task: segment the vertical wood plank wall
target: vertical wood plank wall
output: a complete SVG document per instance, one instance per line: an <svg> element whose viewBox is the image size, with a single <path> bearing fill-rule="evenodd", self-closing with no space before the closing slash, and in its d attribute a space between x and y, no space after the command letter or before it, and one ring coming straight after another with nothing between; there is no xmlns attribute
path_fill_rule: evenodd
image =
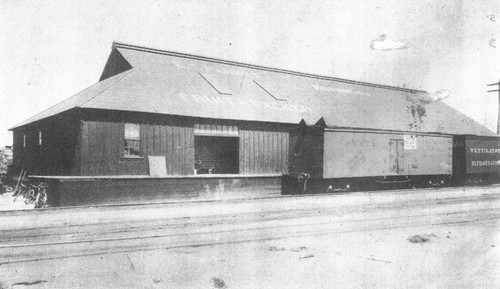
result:
<svg viewBox="0 0 500 289"><path fill-rule="evenodd" d="M20 128L16 128L13 132L13 137L14 165L19 169L27 170L29 174L50 175L74 175L79 174L75 149L77 148L79 127L79 121L66 120L60 121L55 120L51 121L40 122L36 124ZM39 143L39 132L42 131L42 144ZM23 136L26 135L26 146L23 148Z"/></svg>
<svg viewBox="0 0 500 289"><path fill-rule="evenodd" d="M167 175L188 175L193 173L194 165L194 145L193 128L179 125L149 124L140 124L140 135L141 139L140 150L141 158L127 158L123 157L124 142L124 124L120 122L86 121L82 125L81 168L81 175L149 175L149 169L147 156L165 156L167 165Z"/></svg>
<svg viewBox="0 0 500 289"><path fill-rule="evenodd" d="M239 155L240 161L240 174L269 174L286 172L288 161L288 132L277 129L271 126L255 125L248 125L239 127L240 147Z"/></svg>
<svg viewBox="0 0 500 289"><path fill-rule="evenodd" d="M123 158L124 134L124 127L123 122L98 121L85 121L82 126L81 165L81 175L149 175L148 155L161 156L166 156L167 175L194 175L194 137L194 126L190 124L183 125L179 124L140 124L141 142L140 148L141 152L141 158ZM239 126L239 174L273 174L286 172L288 160L288 133L284 128L279 129L272 125L243 124Z"/></svg>

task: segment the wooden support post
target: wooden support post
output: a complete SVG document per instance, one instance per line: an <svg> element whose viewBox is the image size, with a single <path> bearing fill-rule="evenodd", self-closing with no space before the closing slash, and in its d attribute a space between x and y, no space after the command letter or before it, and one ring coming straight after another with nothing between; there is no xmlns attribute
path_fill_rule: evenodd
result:
<svg viewBox="0 0 500 289"><path fill-rule="evenodd" d="M16 193L17 191L22 178L24 178L24 169L21 170L21 171L18 179L16 185L14 192Z"/></svg>

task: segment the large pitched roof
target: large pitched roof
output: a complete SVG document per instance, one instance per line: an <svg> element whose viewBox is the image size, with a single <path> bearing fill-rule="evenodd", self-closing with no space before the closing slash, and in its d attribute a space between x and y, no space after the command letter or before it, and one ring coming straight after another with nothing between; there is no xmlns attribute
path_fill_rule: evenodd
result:
<svg viewBox="0 0 500 289"><path fill-rule="evenodd" d="M58 114L69 110L78 107L82 107L88 102L94 98L97 97L114 85L131 72L132 71L125 71L97 83L87 88L65 100L49 108L18 124L11 128L12 129L44 119Z"/></svg>
<svg viewBox="0 0 500 289"><path fill-rule="evenodd" d="M77 107L82 108L142 112L206 118L286 123L296 124L302 119L311 124L323 117L328 126L335 126L461 134L492 135L492 132L442 102L431 102L426 92L417 90L374 84L258 66L117 43L113 43L112 51L101 77L100 82L39 114L15 126L19 127Z"/></svg>

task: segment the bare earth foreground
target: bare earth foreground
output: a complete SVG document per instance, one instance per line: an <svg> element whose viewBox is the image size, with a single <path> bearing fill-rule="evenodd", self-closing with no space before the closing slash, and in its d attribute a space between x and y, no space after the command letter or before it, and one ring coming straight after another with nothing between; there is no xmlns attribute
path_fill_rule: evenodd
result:
<svg viewBox="0 0 500 289"><path fill-rule="evenodd" d="M338 195L272 198L268 199L170 203L166 204L96 207L0 212L0 288L399 288L500 288L500 186L468 188L450 188L434 190L415 190Z"/></svg>

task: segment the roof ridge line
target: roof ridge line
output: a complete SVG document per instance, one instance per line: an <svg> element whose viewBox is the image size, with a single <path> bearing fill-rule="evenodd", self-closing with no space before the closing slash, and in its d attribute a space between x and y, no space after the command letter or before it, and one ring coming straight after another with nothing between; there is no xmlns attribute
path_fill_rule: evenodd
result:
<svg viewBox="0 0 500 289"><path fill-rule="evenodd" d="M427 93L427 91L400 87L380 84L358 81L315 74L307 73L284 69L268 67L234 61L226 60L203 56L170 51L124 43L114 41L112 44L112 48L120 48L165 55L175 56L185 58L205 61L237 66L254 69L287 74L318 79L359 85L364 86L381 88L412 93Z"/></svg>

